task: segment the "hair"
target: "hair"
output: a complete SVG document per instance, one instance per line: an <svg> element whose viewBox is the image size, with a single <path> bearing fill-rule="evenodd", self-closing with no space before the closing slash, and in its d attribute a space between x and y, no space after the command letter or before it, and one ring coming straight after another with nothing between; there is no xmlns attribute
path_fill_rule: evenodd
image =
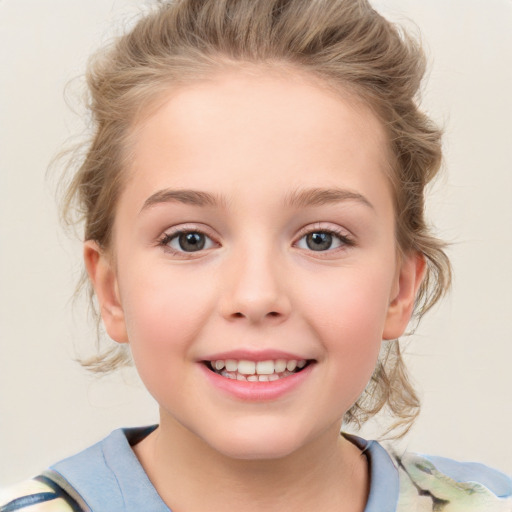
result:
<svg viewBox="0 0 512 512"><path fill-rule="evenodd" d="M62 211L64 221L69 224L84 222L84 240L95 240L104 251L110 250L117 201L123 189L127 173L123 172L129 152L129 138L135 124L170 88L210 77L224 69L239 69L246 64L279 68L303 73L326 85L354 96L373 111L386 130L391 157L390 176L395 200L397 245L402 253L416 251L425 257L427 270L416 299L414 314L417 320L438 301L449 288L451 277L450 264L442 242L432 235L425 219L425 189L439 171L442 159L441 130L419 109L419 92L425 69L425 57L418 41L375 11L367 0L176 0L158 2L153 10L140 19L132 29L90 59L86 77L89 94L88 107L93 121L93 132L79 167L66 189ZM359 425L386 406L394 420L393 428L400 427L401 435L408 430L419 411L419 399L411 385L397 340L385 343L377 367L365 392L345 415L345 422ZM125 346L112 345L84 363L91 371L106 372L131 362ZM89 293L93 303L93 292L89 284Z"/></svg>

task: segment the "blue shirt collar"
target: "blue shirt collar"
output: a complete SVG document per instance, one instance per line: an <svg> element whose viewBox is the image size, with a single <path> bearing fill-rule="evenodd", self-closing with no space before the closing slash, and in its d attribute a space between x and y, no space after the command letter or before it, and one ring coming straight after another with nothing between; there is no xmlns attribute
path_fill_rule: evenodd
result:
<svg viewBox="0 0 512 512"><path fill-rule="evenodd" d="M64 480L76 491L92 512L103 510L131 512L139 512L144 509L154 512L171 512L156 491L140 464L131 447L156 429L155 425L148 427L118 429L111 433L107 438L85 450L52 466L46 475L60 483ZM365 440L356 436L344 434L346 438L360 448L368 460L370 472L370 492L364 512L395 512L399 495L399 481L398 472L389 455L378 442Z"/></svg>

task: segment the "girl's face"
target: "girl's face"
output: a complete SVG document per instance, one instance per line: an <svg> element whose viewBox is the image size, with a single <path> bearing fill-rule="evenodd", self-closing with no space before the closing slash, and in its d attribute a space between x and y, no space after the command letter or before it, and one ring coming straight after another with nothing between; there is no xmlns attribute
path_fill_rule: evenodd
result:
<svg viewBox="0 0 512 512"><path fill-rule="evenodd" d="M395 241L393 201L386 170L389 162L384 131L372 113L354 101L345 99L296 74L275 76L264 70L261 74L226 73L211 80L170 92L167 101L134 130L133 156L127 182L119 200L113 239L114 264L92 241L85 244L86 263L98 295L107 331L117 342L129 342L140 377L160 405L162 428L174 428L226 455L241 458L268 458L285 456L324 436L337 436L343 415L362 393L374 370L382 339L398 338L407 325L424 262L414 254L399 259Z"/></svg>

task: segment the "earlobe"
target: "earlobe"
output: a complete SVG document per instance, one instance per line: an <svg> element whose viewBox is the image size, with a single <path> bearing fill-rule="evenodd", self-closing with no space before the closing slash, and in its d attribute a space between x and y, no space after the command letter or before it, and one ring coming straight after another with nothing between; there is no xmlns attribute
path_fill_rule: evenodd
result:
<svg viewBox="0 0 512 512"><path fill-rule="evenodd" d="M388 309L383 335L383 339L388 340L397 339L403 334L412 315L417 293L426 271L426 263L425 258L421 253L412 252L403 257L400 267L399 275L397 276L396 287Z"/></svg>
<svg viewBox="0 0 512 512"><path fill-rule="evenodd" d="M121 304L117 282L117 276L110 257L103 251L95 241L89 240L84 243L84 260L87 272L92 284L97 297L101 316L106 330L109 336L115 341L122 343L128 343L124 314Z"/></svg>

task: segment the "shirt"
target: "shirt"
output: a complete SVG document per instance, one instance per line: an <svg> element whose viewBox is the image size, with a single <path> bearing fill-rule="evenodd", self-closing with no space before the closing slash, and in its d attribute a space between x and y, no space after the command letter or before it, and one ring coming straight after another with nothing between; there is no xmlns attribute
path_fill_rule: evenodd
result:
<svg viewBox="0 0 512 512"><path fill-rule="evenodd" d="M34 479L14 487L0 496L0 512L75 512L79 511L94 512L172 512L162 500L140 464L131 447L155 430L157 426L117 429L103 440L81 452L57 463ZM457 462L446 458L407 453L400 455L389 453L377 441L368 441L356 436L342 434L349 440L359 447L368 459L370 476L370 491L364 512L512 512L512 480L498 471L481 464Z"/></svg>

